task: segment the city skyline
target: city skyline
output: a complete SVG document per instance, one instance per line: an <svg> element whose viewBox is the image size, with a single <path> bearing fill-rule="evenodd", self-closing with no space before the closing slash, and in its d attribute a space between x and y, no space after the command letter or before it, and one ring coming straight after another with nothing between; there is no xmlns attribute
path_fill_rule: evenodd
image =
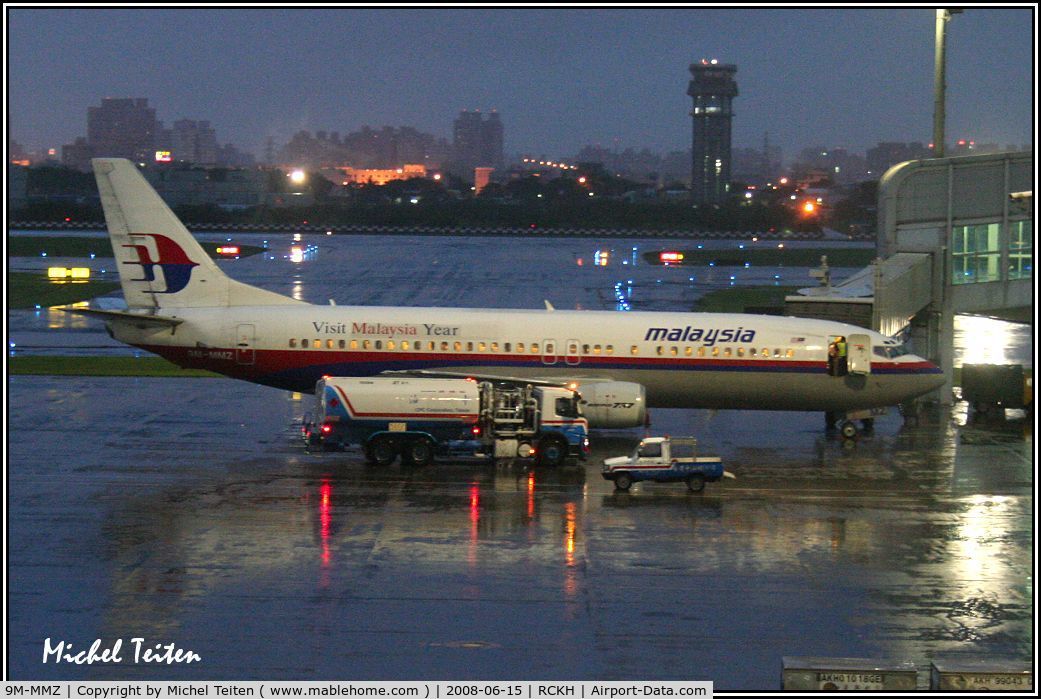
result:
<svg viewBox="0 0 1041 699"><path fill-rule="evenodd" d="M220 141L260 155L268 138L284 144L298 130L352 131L364 126L407 125L438 136L451 134L453 119L463 110L499 111L503 119L507 152L563 156L589 145L667 153L691 148L687 65L706 57L738 65L741 94L734 102L734 147L757 147L765 133L789 155L820 144L861 153L881 141L927 141L931 140L934 12L931 8L820 10L745 8L717 9L392 9L90 9L8 8L5 16L9 51L7 94L8 135L27 149L58 148L86 132L86 111L103 97L146 97L167 124L180 119L210 120ZM997 10L969 8L949 24L947 141L963 138L1014 145L1031 143L1036 109L1033 86L1033 7Z"/></svg>

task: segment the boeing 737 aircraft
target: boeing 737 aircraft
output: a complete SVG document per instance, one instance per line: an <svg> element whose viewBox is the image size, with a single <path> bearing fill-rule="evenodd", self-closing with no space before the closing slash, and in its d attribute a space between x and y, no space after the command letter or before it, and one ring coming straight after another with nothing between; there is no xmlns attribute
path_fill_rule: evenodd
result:
<svg viewBox="0 0 1041 699"><path fill-rule="evenodd" d="M647 407L706 408L844 412L897 405L935 389L945 382L939 367L905 352L899 342L872 331L841 323L801 318L711 313L471 309L313 305L233 280L216 265L129 160L95 159L93 164L128 310L68 309L103 319L115 339L161 356L181 366L208 369L235 378L308 393L322 376L368 376L394 372L578 384L591 427L626 427L643 425ZM841 366L827 358L830 344L844 340L849 352Z"/></svg>

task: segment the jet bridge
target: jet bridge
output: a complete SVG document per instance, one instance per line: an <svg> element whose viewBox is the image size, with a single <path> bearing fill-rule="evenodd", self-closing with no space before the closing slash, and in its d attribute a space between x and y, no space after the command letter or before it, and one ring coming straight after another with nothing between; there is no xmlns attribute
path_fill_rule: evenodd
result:
<svg viewBox="0 0 1041 699"><path fill-rule="evenodd" d="M898 164L885 173L879 183L878 252L881 259L840 285L801 290L800 295L785 298L788 314L839 319L865 326L852 317L866 318L865 306L870 306L870 327L891 336L906 329L917 352L944 369L948 382L936 398L946 404L952 400L954 314L977 314L1019 322L1033 322L1033 170L1033 153L1013 152L912 161ZM814 276L827 280L823 270Z"/></svg>

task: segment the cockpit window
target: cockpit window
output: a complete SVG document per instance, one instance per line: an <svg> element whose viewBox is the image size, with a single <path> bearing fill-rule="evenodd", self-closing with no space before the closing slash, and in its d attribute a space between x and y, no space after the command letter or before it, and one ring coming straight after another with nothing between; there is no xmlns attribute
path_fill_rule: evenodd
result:
<svg viewBox="0 0 1041 699"><path fill-rule="evenodd" d="M896 345L880 346L873 346L873 355L891 359L910 354L909 349L903 344L894 344Z"/></svg>

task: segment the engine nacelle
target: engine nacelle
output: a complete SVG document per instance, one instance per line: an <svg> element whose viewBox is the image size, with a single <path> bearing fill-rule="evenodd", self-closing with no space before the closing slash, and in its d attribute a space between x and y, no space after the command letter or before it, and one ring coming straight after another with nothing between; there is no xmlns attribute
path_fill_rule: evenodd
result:
<svg viewBox="0 0 1041 699"><path fill-rule="evenodd" d="M624 428L644 426L646 418L646 392L644 386L635 382L592 382L580 385L578 390L582 397L582 410L591 428Z"/></svg>

